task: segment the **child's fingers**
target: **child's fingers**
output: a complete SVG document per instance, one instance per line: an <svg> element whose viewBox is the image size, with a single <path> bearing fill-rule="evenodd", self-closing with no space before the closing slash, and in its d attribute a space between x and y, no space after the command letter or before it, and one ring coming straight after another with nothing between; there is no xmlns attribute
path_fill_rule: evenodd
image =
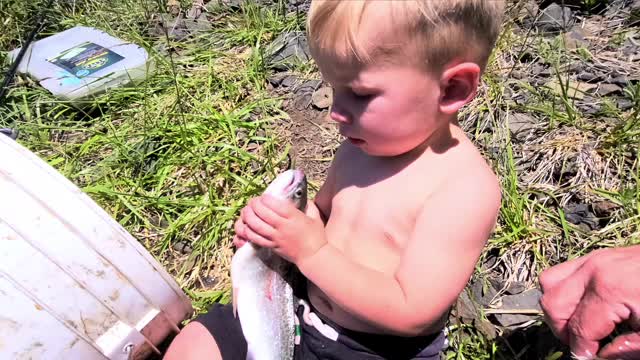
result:
<svg viewBox="0 0 640 360"><path fill-rule="evenodd" d="M261 235L255 232L248 227L247 228L245 232L245 238L247 241L262 247L273 248L277 245L274 242L269 240Z"/></svg>
<svg viewBox="0 0 640 360"><path fill-rule="evenodd" d="M268 194L263 194L259 199L259 201L256 201L256 205L259 205L264 211L265 215L271 216L274 222L279 220L277 218L289 218L295 214L298 209L289 201L272 196Z"/></svg>
<svg viewBox="0 0 640 360"><path fill-rule="evenodd" d="M234 230L236 237L244 237L245 226L243 221L241 217L239 217L237 221L234 224Z"/></svg>
<svg viewBox="0 0 640 360"><path fill-rule="evenodd" d="M254 211L254 206L244 208L241 213L241 217L243 221L245 226L263 237L268 239L272 239L275 230L273 226L267 222L259 215Z"/></svg>
<svg viewBox="0 0 640 360"><path fill-rule="evenodd" d="M240 248L244 245L245 245L247 241L246 240L242 238L237 235L236 234L233 238L233 243L236 248Z"/></svg>

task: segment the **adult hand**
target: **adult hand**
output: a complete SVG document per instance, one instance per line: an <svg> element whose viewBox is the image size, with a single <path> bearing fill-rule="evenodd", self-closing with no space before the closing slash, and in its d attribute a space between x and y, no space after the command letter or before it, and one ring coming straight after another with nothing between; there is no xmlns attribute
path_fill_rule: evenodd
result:
<svg viewBox="0 0 640 360"><path fill-rule="evenodd" d="M585 256L554 266L541 273L539 279L543 294L540 303L548 325L559 339L570 346L574 355L588 358L596 356L608 359L640 359L640 245L620 248L596 250ZM617 325L624 322L628 323L634 332L619 336L600 350L598 341L610 335Z"/></svg>

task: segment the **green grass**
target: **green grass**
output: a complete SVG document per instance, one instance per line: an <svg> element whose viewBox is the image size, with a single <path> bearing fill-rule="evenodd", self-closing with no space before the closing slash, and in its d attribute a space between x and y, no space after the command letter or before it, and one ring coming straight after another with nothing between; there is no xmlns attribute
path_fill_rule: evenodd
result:
<svg viewBox="0 0 640 360"><path fill-rule="evenodd" d="M268 9L249 2L236 12L222 7L212 9L212 29L178 42L163 34L152 34L155 13L161 12L166 2L122 0L106 2L86 0L78 1L56 1L52 9L46 9L48 20L40 38L76 25L91 25L147 48L157 64L157 72L146 81L134 87L111 90L80 110L58 100L27 78L17 78L4 105L0 106L0 126L14 126L20 130L20 141L80 187L142 243L166 267L193 300L197 311L204 310L210 302L229 300L228 264L231 253L232 224L248 198L261 192L267 181L286 163L287 145L274 129L274 125L286 118L279 99L268 94L266 80L273 70L267 65L268 44L284 31L304 29L304 17L283 12L284 1ZM542 269L597 248L639 243L640 225L640 168L638 164L638 144L640 140L640 84L624 89L636 105L631 111L620 112L613 103L594 116L585 114L578 109L564 64L586 57L585 51L567 51L559 40L517 36L507 23L477 97L465 110L463 116L491 126L492 131L482 131L480 125L469 135L486 154L491 147L499 149L497 156L487 156L501 181L504 197L496 229L482 257L494 256L505 275L521 278L528 286L536 286L536 274ZM472 325L451 324L449 359L525 359L533 350L504 339L488 339ZM31 29L33 18L44 2L1 2L0 13L4 27L0 39L0 58L6 71L5 52L19 46ZM618 205L604 229L589 232L569 222L562 205L573 199L588 203L607 200ZM530 51L550 64L556 88L532 85L527 79L515 80L509 77L523 51ZM543 133L521 143L511 138L506 121L514 113L525 112L541 120ZM512 102L505 94L506 84L514 84L529 97L525 104ZM558 167L565 166L579 158L578 175L554 175ZM194 250L189 256L177 253L172 246L187 242ZM546 359L566 358L562 350L549 346ZM299 65L295 70L308 74L314 71L313 63ZM524 157L531 156L538 162L527 168L522 165ZM216 285L201 286L207 276L216 278ZM485 276L489 271L478 265L475 276Z"/></svg>
<svg viewBox="0 0 640 360"><path fill-rule="evenodd" d="M639 101L639 84L631 85L623 90L634 103L632 110L620 111L614 103L605 99L600 112L590 115L581 111L577 101L587 94L575 90L575 83L565 65L591 59L596 56L583 49L568 50L560 37L516 36L512 30L512 21L507 21L479 93L462 115L471 125L471 137L485 153L501 180L503 198L497 226L483 254L482 260L497 256L496 268L506 277L523 281L531 287L537 286L537 274L545 268L600 248L636 244L640 242L640 191L638 159ZM453 323L449 339L453 345L447 353L447 359L570 359L567 349L548 342L543 350L536 349L536 336L526 339L516 336L526 330L499 334L497 339L489 339L474 327L467 324ZM571 201L591 204L606 200L618 206L602 230L586 230L568 221L563 205ZM544 85L537 85L527 79L510 78L513 71L526 69L527 63L519 63L512 59L522 59L524 52L548 65L551 73ZM522 142L511 138L507 122L514 113L525 113L540 121L536 134ZM523 102L515 102L506 96L505 88L508 83L528 98ZM577 161L577 174L556 174L557 170ZM482 279L492 273L483 266L478 266L474 277ZM529 330L544 329L541 318ZM482 130L484 121L490 124L491 131ZM521 165L527 158L532 159L532 165Z"/></svg>

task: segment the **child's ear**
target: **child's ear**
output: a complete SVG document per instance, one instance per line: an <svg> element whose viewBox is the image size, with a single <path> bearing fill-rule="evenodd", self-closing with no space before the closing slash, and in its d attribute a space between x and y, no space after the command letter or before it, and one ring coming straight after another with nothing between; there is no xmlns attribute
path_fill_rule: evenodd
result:
<svg viewBox="0 0 640 360"><path fill-rule="evenodd" d="M478 65L474 63L466 62L446 67L440 79L441 95L439 103L439 107L440 111L446 114L454 114L463 106L475 97L480 75L480 69Z"/></svg>

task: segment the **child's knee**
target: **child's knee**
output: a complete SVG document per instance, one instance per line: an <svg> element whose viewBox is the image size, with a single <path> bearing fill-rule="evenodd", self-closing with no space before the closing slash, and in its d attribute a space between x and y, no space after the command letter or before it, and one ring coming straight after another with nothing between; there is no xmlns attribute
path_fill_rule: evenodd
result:
<svg viewBox="0 0 640 360"><path fill-rule="evenodd" d="M200 322L189 322L175 338L170 345L163 359L168 360L178 359L182 360L195 359L214 359L212 360L222 359L218 346L214 338L208 330Z"/></svg>

